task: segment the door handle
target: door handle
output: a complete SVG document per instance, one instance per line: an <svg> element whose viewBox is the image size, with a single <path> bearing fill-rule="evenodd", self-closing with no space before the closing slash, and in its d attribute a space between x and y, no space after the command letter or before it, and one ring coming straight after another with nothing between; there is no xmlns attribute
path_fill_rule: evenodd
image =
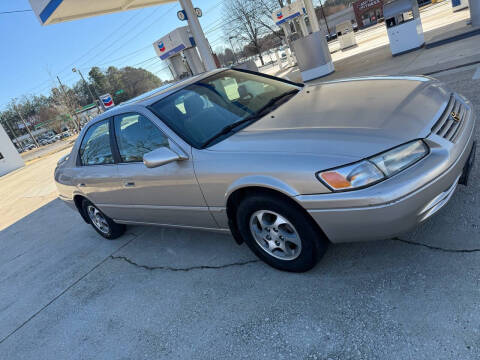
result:
<svg viewBox="0 0 480 360"><path fill-rule="evenodd" d="M80 187L86 187L86 184L85 183L81 183L77 185Z"/></svg>
<svg viewBox="0 0 480 360"><path fill-rule="evenodd" d="M135 186L135 182L125 182L124 185L124 187L133 187Z"/></svg>

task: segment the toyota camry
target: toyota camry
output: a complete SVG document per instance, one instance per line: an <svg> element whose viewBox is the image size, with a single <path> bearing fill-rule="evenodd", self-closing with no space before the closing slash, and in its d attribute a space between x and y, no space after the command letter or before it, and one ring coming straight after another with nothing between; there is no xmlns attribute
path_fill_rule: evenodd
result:
<svg viewBox="0 0 480 360"><path fill-rule="evenodd" d="M104 238L113 239L122 235L127 224L156 225L230 232L239 244L246 243L258 257L275 268L298 272L309 270L326 252L328 244L390 238L420 224L444 206L453 194L458 183L466 184L475 153L473 134L475 120L470 102L459 94L453 93L437 80L426 77L364 77L325 82L317 85L306 85L244 70L219 69L159 88L107 111L88 123L81 132L70 154L59 161L54 174L60 198L73 207Z"/></svg>

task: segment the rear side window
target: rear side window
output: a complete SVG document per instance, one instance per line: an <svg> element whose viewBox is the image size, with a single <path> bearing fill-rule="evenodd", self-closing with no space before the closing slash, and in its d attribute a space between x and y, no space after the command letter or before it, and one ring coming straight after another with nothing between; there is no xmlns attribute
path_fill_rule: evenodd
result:
<svg viewBox="0 0 480 360"><path fill-rule="evenodd" d="M82 165L90 165L113 164L114 160L111 150L109 128L109 120L104 120L93 125L88 129L82 141L79 153Z"/></svg>
<svg viewBox="0 0 480 360"><path fill-rule="evenodd" d="M122 163L135 162L142 162L144 154L161 147L168 147L169 143L167 137L160 131L156 125L143 115L135 113L129 113L114 117L116 139Z"/></svg>

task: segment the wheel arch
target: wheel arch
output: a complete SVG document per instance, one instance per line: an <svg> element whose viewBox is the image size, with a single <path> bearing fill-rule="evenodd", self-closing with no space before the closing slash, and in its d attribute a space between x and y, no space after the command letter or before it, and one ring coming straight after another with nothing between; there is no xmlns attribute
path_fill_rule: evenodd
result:
<svg viewBox="0 0 480 360"><path fill-rule="evenodd" d="M84 200L88 200L85 196L77 194L75 196L74 194L73 200L76 207L81 216L86 223L90 223L90 221L87 215L87 214L84 213L82 204Z"/></svg>
<svg viewBox="0 0 480 360"><path fill-rule="evenodd" d="M286 193L280 189L276 188L254 185L248 185L239 187L230 193L226 202L226 215L227 213L229 227L236 242L240 244L244 242L238 230L238 225L236 219L237 205L244 199L249 196L264 195L275 197L287 202L301 211L308 217L314 227L329 241L325 233L318 224L305 209L295 200L293 195Z"/></svg>

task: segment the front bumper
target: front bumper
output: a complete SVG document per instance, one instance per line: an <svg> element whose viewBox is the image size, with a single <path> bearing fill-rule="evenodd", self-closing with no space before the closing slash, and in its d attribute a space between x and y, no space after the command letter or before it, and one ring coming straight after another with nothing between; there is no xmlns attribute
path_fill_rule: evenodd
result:
<svg viewBox="0 0 480 360"><path fill-rule="evenodd" d="M459 181L466 169L471 167L471 163L474 151L473 133L475 120L472 114L463 127L462 132L456 142L452 143L434 134L425 139L431 150L430 154L421 161L397 175L380 183L364 189L349 192L311 195L302 195L295 197L296 201L305 208L333 243L371 240L386 239L407 231L411 229L434 214L444 206L452 196Z"/></svg>

